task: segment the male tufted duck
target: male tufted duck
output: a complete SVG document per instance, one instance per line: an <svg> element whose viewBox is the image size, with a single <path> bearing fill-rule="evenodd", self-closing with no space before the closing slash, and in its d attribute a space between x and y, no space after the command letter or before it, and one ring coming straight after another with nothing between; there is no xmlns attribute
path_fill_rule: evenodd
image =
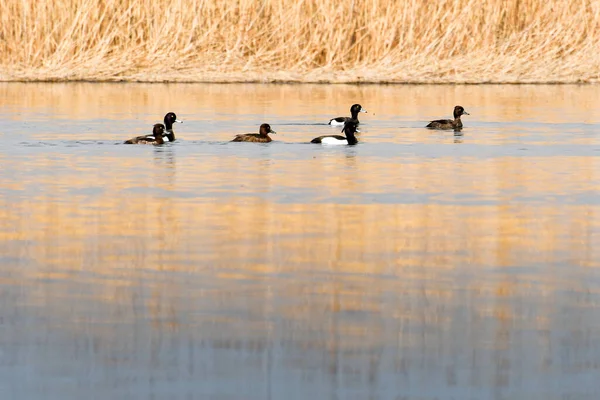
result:
<svg viewBox="0 0 600 400"><path fill-rule="evenodd" d="M165 115L164 119L164 123L166 130L166 135L169 141L169 142L173 142L175 139L175 135L173 129L173 123L177 122L179 123L183 123L183 121L182 120L178 120L176 114L172 112L170 112Z"/></svg>
<svg viewBox="0 0 600 400"><path fill-rule="evenodd" d="M311 140L311 143L323 144L334 145L354 145L358 143L358 141L355 136L355 133L358 132L357 127L357 122L350 120L344 126L342 130L345 134L345 136L337 135L327 135L318 137Z"/></svg>
<svg viewBox="0 0 600 400"><path fill-rule="evenodd" d="M329 121L329 125L336 126L342 126L347 122L351 120L354 120L357 124L359 123L358 118L358 113L361 112L367 113L367 111L359 104L355 104L350 107L351 117L340 117L334 118Z"/></svg>

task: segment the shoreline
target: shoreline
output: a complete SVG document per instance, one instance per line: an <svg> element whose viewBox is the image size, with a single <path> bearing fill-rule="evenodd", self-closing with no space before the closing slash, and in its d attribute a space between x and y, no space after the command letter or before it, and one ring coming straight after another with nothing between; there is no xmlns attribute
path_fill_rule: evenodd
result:
<svg viewBox="0 0 600 400"><path fill-rule="evenodd" d="M228 66L219 71L210 66L201 66L194 68L169 68L158 70L151 68L135 67L125 71L116 71L105 68L93 70L88 67L72 68L67 67L47 69L28 68L14 69L0 66L0 82L80 82L151 83L209 83L232 84L384 84L395 85L441 85L522 84L593 84L600 83L600 73L591 68L584 72L584 66L571 71L561 69L545 74L534 72L528 72L521 68L511 72L499 74L485 71L480 68L470 68L465 66L450 73L446 70L428 71L416 67L409 69L398 66L390 70L378 70L377 65L371 68L363 66L350 70L321 69L305 70L250 69L246 70L235 66Z"/></svg>
<svg viewBox="0 0 600 400"><path fill-rule="evenodd" d="M237 74L233 74L210 78L183 76L154 76L145 78L139 77L105 77L101 78L87 77L12 77L0 75L0 83L130 83L163 84L178 83L187 84L280 84L301 85L305 84L322 85L594 85L600 83L600 78L580 79L500 79L496 80L490 79L452 79L448 78L436 79L365 79L289 78L265 77L241 77Z"/></svg>

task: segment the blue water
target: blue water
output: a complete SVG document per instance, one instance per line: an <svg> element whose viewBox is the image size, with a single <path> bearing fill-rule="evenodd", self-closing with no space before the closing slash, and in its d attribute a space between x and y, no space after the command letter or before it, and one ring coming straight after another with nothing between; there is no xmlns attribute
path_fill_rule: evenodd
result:
<svg viewBox="0 0 600 400"><path fill-rule="evenodd" d="M600 388L600 250L596 245L600 239L600 89L592 85L469 85L465 86L359 85L50 84L0 83L1 163L3 170L0 194L0 399L307 399L596 399ZM329 118L348 114L349 106L359 101L364 107L358 146L330 147L307 143L314 137L340 131L325 124ZM123 140L146 133L170 110L185 122L175 126L178 141L161 146L129 146ZM461 134L423 129L428 120L448 117L456 103L468 109ZM278 132L270 144L228 143L238 133L254 132L265 121Z"/></svg>

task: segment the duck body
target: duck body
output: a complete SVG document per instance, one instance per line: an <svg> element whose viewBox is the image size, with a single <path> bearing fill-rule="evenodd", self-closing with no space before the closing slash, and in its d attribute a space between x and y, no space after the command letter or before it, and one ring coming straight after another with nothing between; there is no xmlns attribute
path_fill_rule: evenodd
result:
<svg viewBox="0 0 600 400"><path fill-rule="evenodd" d="M160 145L165 143L163 137L165 134L165 128L163 124L155 124L153 128L153 134L149 135L139 136L133 138L125 141L124 144L145 144Z"/></svg>
<svg viewBox="0 0 600 400"><path fill-rule="evenodd" d="M345 123L349 122L353 122L358 123L358 120L351 117L338 117L330 120L328 124L334 126L341 126L345 125Z"/></svg>
<svg viewBox="0 0 600 400"><path fill-rule="evenodd" d="M349 145L348 140L345 136L337 135L330 135L328 136L322 136L315 138L310 142L313 143L322 144L335 145Z"/></svg>
<svg viewBox="0 0 600 400"><path fill-rule="evenodd" d="M164 120L165 129L166 133L166 136L169 142L171 142L175 141L175 135L173 129L173 123L177 122L178 123L183 123L183 121L182 120L178 120L176 115L174 112L170 112L165 115Z"/></svg>
<svg viewBox="0 0 600 400"><path fill-rule="evenodd" d="M435 120L430 122L426 127L428 128L444 130L455 129L461 129L463 126L461 121L460 118L456 120L451 120L447 119L443 120Z"/></svg>
<svg viewBox="0 0 600 400"><path fill-rule="evenodd" d="M248 133L250 134L242 134L236 135L236 137L230 142L251 142L268 143L272 141L272 140L269 136L265 136L260 134L254 134Z"/></svg>
<svg viewBox="0 0 600 400"><path fill-rule="evenodd" d="M339 117L331 119L328 124L334 126L344 126L348 122L353 122L357 125L359 124L358 115L361 112L368 113L360 104L355 104L350 107L351 117Z"/></svg>
<svg viewBox="0 0 600 400"><path fill-rule="evenodd" d="M444 130L455 129L462 129L463 125L461 120L460 117L454 120L445 119L441 120L436 120L432 121L426 126L427 128Z"/></svg>
<svg viewBox="0 0 600 400"><path fill-rule="evenodd" d="M461 115L469 115L462 106L455 106L453 114L454 116L454 120L447 119L435 120L430 122L426 127L427 128L445 130L451 130L449 129L459 130L463 128L463 125L461 119Z"/></svg>
<svg viewBox="0 0 600 400"><path fill-rule="evenodd" d="M236 135L234 139L230 142L249 142L268 143L272 141L271 136L270 138L269 133L276 134L276 132L272 130L269 124L262 124L259 129L259 133L257 134L250 133L246 134L242 134Z"/></svg>
<svg viewBox="0 0 600 400"><path fill-rule="evenodd" d="M344 125L344 129L341 131L345 133L345 136L337 135L328 135L320 136L311 140L311 143L329 145L354 145L358 143L358 141L355 136L357 129L356 123L353 121L349 121Z"/></svg>

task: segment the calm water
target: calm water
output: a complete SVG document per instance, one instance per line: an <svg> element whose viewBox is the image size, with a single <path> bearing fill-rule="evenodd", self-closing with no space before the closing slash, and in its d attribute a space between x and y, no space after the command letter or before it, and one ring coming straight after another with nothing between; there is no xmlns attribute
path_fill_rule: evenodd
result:
<svg viewBox="0 0 600 400"><path fill-rule="evenodd" d="M0 85L1 148L0 225L0 398L5 399L397 399L407 400L492 399L597 399L600 385L600 86L428 86L41 84L4 83ZM354 102L364 105L359 146L324 147L307 143L312 137L340 131L323 124L331 117L346 115ZM147 133L170 110L186 122L175 125L178 141L161 147L120 145L124 139ZM462 135L423 129L428 120L450 116L455 103L467 108ZM266 121L278 132L271 144L227 143L236 133L255 132Z"/></svg>

